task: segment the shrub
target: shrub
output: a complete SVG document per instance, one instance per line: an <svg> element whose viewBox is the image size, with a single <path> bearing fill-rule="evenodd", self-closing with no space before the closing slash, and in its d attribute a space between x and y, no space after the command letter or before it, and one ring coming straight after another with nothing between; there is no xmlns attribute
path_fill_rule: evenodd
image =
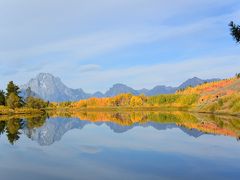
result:
<svg viewBox="0 0 240 180"><path fill-rule="evenodd" d="M46 108L48 105L48 103L39 98L33 97L31 97L31 96L27 98L26 103L26 107L33 108L33 109L37 109Z"/></svg>

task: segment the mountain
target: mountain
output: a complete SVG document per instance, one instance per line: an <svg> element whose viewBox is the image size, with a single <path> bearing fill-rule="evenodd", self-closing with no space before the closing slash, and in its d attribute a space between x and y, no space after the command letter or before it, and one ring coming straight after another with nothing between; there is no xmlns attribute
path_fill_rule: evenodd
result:
<svg viewBox="0 0 240 180"><path fill-rule="evenodd" d="M144 94L148 96L152 96L160 94L168 94L175 93L177 89L178 88L167 86L160 85L162 86L157 86L152 89L149 90L144 93Z"/></svg>
<svg viewBox="0 0 240 180"><path fill-rule="evenodd" d="M181 84L177 89L185 89L185 88L190 86L194 87L201 84L209 82L217 81L221 80L216 78L212 79L203 80L201 79L196 77L192 77L194 78L189 79Z"/></svg>
<svg viewBox="0 0 240 180"><path fill-rule="evenodd" d="M48 73L41 73L36 76L36 77L32 79L26 84L20 87L24 92L26 89L30 87L32 91L42 98L49 101L58 101L56 102L65 101L71 101L83 99L90 97L90 95L86 93L81 89L73 89L69 88L64 84L62 82L59 77L54 77L54 76Z"/></svg>
<svg viewBox="0 0 240 180"><path fill-rule="evenodd" d="M149 90L145 88L138 90L138 93L141 94L147 94L147 93Z"/></svg>
<svg viewBox="0 0 240 180"><path fill-rule="evenodd" d="M115 96L119 94L126 93L130 93L134 95L139 95L139 93L136 89L135 91L134 89L123 84L114 84L116 85L112 85L114 86L110 88L105 94L106 97L110 97Z"/></svg>
<svg viewBox="0 0 240 180"><path fill-rule="evenodd" d="M90 96L92 97L101 98L105 96L102 92L98 91L96 92L95 93Z"/></svg>
<svg viewBox="0 0 240 180"><path fill-rule="evenodd" d="M73 89L68 87L62 82L60 78L54 76L48 73L40 73L34 78L33 78L26 84L21 86L22 97L26 98L28 94L29 95L39 97L44 99L44 100L56 102L69 101L77 101L82 99L86 99L92 97L102 98L103 97L110 97L115 96L122 93L130 93L134 95L144 94L148 96L152 96L160 94L168 94L175 93L177 90L186 88L186 87L190 86L194 87L198 85L206 82L210 82L220 80L218 79L213 79L203 80L199 78L195 77L187 80L177 87L166 86L162 85L156 86L151 89L145 89L136 90L126 85L118 83L114 85L108 90L104 93L98 91L93 94L87 93L81 88L77 89ZM31 89L31 93L27 92L27 90L30 86Z"/></svg>

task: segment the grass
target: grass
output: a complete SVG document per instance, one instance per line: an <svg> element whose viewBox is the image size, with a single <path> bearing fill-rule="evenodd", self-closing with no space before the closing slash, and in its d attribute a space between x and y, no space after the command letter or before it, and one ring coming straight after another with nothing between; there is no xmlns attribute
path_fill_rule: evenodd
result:
<svg viewBox="0 0 240 180"><path fill-rule="evenodd" d="M20 108L12 109L8 107L4 106L0 106L0 115L7 115L22 114L44 114L45 112L46 111L41 109L25 108L26 107Z"/></svg>

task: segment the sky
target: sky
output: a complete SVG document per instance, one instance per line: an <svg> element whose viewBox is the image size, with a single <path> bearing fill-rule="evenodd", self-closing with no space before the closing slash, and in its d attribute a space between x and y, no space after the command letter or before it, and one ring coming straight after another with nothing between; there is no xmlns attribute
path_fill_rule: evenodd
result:
<svg viewBox="0 0 240 180"><path fill-rule="evenodd" d="M187 79L195 76L203 79L212 78L227 78L233 76L240 71L240 45L236 44L230 35L228 24L232 20L240 25L240 5L239 0L174 0L168 1L160 0L53 0L0 0L0 89L5 89L7 82L11 80L20 85L42 72L50 73L61 78L66 85L72 88L83 88L86 92L105 91L115 83L123 83L136 89L149 88L159 85L177 86Z"/></svg>

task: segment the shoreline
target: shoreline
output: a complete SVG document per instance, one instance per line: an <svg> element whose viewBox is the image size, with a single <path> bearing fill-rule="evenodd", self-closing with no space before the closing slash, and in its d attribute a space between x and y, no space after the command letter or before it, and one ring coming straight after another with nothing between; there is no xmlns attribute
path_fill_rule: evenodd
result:
<svg viewBox="0 0 240 180"><path fill-rule="evenodd" d="M18 108L14 109L6 108L0 108L0 116L11 115L33 115L37 114L42 115L45 113L47 112L43 109L39 109L25 108Z"/></svg>
<svg viewBox="0 0 240 180"><path fill-rule="evenodd" d="M218 112L202 111L194 110L194 107L188 108L190 107L180 107L166 106L160 107L153 106L155 107L98 107L80 108L73 108L69 107L61 108L49 108L45 110L48 111L71 112L77 112L75 111L84 112L132 112L147 111L151 112L152 111L178 111L192 113L206 114L213 115L224 115L229 116L240 117L240 113L222 112Z"/></svg>
<svg viewBox="0 0 240 180"><path fill-rule="evenodd" d="M54 111L71 113L72 112L107 112L134 112L147 111L151 112L158 111L178 111L192 113L206 114L213 115L225 115L229 116L240 117L240 113L222 112L218 112L202 111L194 110L195 107L185 107L165 106L159 106L135 107L130 107L124 106L126 107L94 107L74 108L70 107L56 108L35 109L29 108L20 108L14 109L4 108L0 108L0 116L13 115L43 115L48 112Z"/></svg>

